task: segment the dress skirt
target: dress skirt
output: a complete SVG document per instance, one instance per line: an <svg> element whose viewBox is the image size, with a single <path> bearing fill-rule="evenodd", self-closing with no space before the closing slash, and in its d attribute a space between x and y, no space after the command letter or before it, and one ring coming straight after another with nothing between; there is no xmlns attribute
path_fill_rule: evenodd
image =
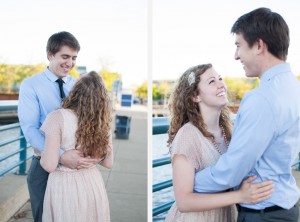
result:
<svg viewBox="0 0 300 222"><path fill-rule="evenodd" d="M73 170L63 167L58 167L54 173L50 173L44 199L43 222L85 222L83 221L92 222L106 222L110 221L109 204L105 187L101 173L96 166L91 168L78 170Z"/></svg>

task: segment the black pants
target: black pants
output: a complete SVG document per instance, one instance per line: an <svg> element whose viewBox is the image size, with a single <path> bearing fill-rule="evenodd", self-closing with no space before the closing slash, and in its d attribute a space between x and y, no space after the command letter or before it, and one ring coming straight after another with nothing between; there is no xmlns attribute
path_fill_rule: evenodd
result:
<svg viewBox="0 0 300 222"><path fill-rule="evenodd" d="M49 173L46 171L41 167L39 157L33 156L30 168L28 172L27 181L29 192L31 204L32 212L34 220L34 222L42 222L43 206L44 197Z"/></svg>
<svg viewBox="0 0 300 222"><path fill-rule="evenodd" d="M266 212L262 213L258 212L257 213L249 212L245 212L243 211L238 213L238 222L298 222L299 213L299 209L298 206L295 206L288 210L284 209L270 212Z"/></svg>

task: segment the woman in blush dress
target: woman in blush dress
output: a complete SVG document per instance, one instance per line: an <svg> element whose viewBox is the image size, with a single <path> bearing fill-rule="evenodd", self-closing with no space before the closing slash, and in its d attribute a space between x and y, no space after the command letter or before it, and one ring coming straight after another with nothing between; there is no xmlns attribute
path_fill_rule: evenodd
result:
<svg viewBox="0 0 300 222"><path fill-rule="evenodd" d="M237 212L234 203L255 203L269 198L273 190L273 184L269 181L256 184L250 184L256 177L251 177L246 179L239 190L222 192L213 194L197 193L193 192L195 173L212 164L216 163L219 157L226 152L229 141L230 141L232 124L229 115L229 111L226 105L228 103L225 83L214 69L210 63L193 67L189 69L182 75L177 84L171 98L170 107L171 118L168 143L170 148L172 163L174 192L176 201L171 208L168 213L165 221L170 222L235 222L237 218Z"/></svg>
<svg viewBox="0 0 300 222"><path fill-rule="evenodd" d="M99 159L99 164L107 168L111 168L113 164L113 158L112 141L110 129L111 117L111 110L109 96L102 79L96 72L92 71L82 77L76 82L69 95L63 102L62 108L50 113L47 117L40 130L45 134L45 151L41 158L41 164L44 169L50 173L48 181L44 200L43 217L43 222L75 222L90 221L88 222L110 221L109 204L105 187L101 174L96 165L89 168L75 169L71 169L59 164L60 150L67 151L72 149L76 149L81 152L83 156Z"/></svg>

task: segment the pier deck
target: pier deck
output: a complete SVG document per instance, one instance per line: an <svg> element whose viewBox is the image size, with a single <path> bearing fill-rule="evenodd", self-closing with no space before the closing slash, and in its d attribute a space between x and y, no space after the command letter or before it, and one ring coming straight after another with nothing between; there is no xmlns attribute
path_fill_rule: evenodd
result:
<svg viewBox="0 0 300 222"><path fill-rule="evenodd" d="M110 206L111 222L132 222L147 221L147 112L146 107L132 107L131 109L119 107L114 114L127 116L131 116L129 140L117 139L113 136L113 142L115 159L113 168L110 171L99 166L105 182L109 200ZM26 176L7 175L6 178L0 179L0 211L9 210L10 205L22 199L25 203L18 212L14 212L12 217L7 221L12 222L33 222L26 181ZM6 197L7 203L2 202ZM0 221L6 222L7 220L3 221L0 216ZM112 129L114 131L114 122Z"/></svg>

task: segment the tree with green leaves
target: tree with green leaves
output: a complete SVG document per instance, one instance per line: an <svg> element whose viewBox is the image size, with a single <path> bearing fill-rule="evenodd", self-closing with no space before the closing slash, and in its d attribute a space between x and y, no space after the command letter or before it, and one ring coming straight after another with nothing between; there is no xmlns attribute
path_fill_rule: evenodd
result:
<svg viewBox="0 0 300 222"><path fill-rule="evenodd" d="M158 89L158 86L154 84L152 86L152 99L154 100L158 100L162 99L162 96Z"/></svg>
<svg viewBox="0 0 300 222"><path fill-rule="evenodd" d="M245 93L246 93L252 89L256 88L257 87L259 83L259 79L257 78L247 79L249 78L234 78L227 77L225 80L227 86L228 92L228 94L230 102L236 103L240 103Z"/></svg>
<svg viewBox="0 0 300 222"><path fill-rule="evenodd" d="M167 101L170 95L170 89L171 87L169 83L167 82L162 82L162 83L158 85L158 90L162 96L163 102L163 106L166 107L167 105Z"/></svg>
<svg viewBox="0 0 300 222"><path fill-rule="evenodd" d="M135 90L135 94L142 100L141 102L143 103L143 100L146 100L148 96L148 85L146 81L141 84L143 85L141 85Z"/></svg>
<svg viewBox="0 0 300 222"><path fill-rule="evenodd" d="M116 72L112 72L107 69L109 68L103 68L99 73L99 74L103 79L108 90L110 91L112 90L112 86L113 82L114 81L121 78L121 75L120 74Z"/></svg>
<svg viewBox="0 0 300 222"><path fill-rule="evenodd" d="M6 64L0 64L0 84L1 88L0 88L2 93L10 93L12 92L12 88L15 82L16 82L17 76L15 72L15 66L10 65Z"/></svg>
<svg viewBox="0 0 300 222"><path fill-rule="evenodd" d="M19 88L21 83L24 79L29 77L44 70L46 66L45 64L31 65L26 65L22 64L18 65L0 64L0 89L1 93L16 93L13 88Z"/></svg>
<svg viewBox="0 0 300 222"><path fill-rule="evenodd" d="M4 64L0 64L0 93L10 94L12 93L16 93L20 86L23 80L36 74L39 73L43 72L47 65L42 63L43 64L31 65L27 65L23 64L17 65ZM77 72L76 66L71 70L70 75L71 75L77 78L81 75Z"/></svg>

